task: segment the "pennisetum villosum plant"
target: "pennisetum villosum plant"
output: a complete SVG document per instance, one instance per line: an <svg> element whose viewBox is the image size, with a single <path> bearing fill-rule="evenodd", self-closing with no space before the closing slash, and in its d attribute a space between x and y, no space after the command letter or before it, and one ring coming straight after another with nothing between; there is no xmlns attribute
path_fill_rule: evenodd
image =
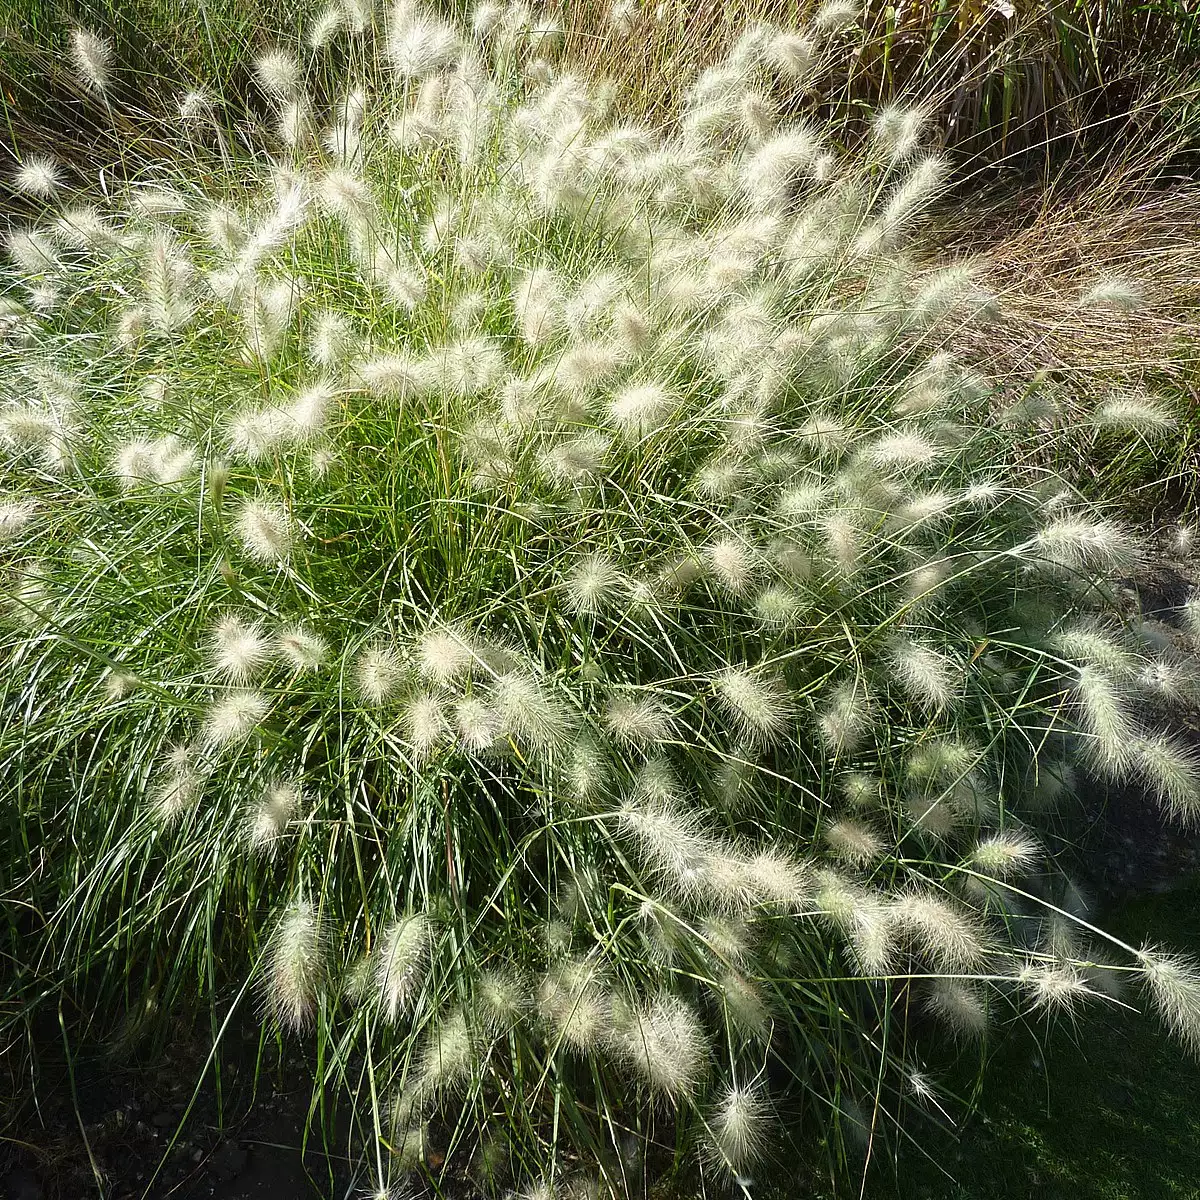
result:
<svg viewBox="0 0 1200 1200"><path fill-rule="evenodd" d="M559 24L540 7L481 4L464 28L413 2L379 12L345 0L315 20L306 46L267 49L253 66L270 117L253 143L221 126L219 97L191 91L179 104L178 153L93 196L50 159L27 157L11 178L34 215L11 231L3 304L0 537L7 856L38 856L29 887L39 923L23 944L39 988L135 975L164 1002L256 975L267 1020L330 1047L320 1086L346 1086L381 1191L412 1169L467 1172L486 1190L628 1194L636 1171L679 1166L739 1179L775 1150L798 1109L848 1136L883 1134L909 1109L939 1102L927 1065L945 1040L977 1038L1017 1014L1061 1011L1137 978L1185 1043L1200 1042L1200 973L1184 957L1118 945L1077 916L1046 831L1083 774L1138 778L1181 818L1200 817L1200 763L1165 729L1192 676L1118 617L1111 584L1137 557L1133 538L1030 459L1045 416L1030 381L989 378L956 353L958 333L1001 318L1003 304L969 263L917 261L921 221L951 179L918 110L888 109L851 149L802 116L809 74L838 60L851 6L832 2L804 32L753 24L725 60L700 72L669 127L625 123L609 87L555 68ZM120 68L104 39L78 30L67 51L99 100ZM1105 401L1098 426L1140 431L1169 420L1153 400ZM1082 303L1136 304L1120 281L1100 280Z"/></svg>

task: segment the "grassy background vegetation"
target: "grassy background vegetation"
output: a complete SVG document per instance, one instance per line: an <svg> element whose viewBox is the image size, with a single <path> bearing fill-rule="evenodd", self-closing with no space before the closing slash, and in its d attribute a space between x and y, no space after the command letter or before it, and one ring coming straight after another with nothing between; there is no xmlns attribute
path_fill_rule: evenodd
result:
<svg viewBox="0 0 1200 1200"><path fill-rule="evenodd" d="M917 1132L920 1150L910 1148L894 1166L883 1166L865 1193L877 1200L903 1195L908 1200L993 1200L996 1196L1040 1200L1186 1200L1200 1195L1200 1069L1177 1045L1165 1040L1151 1016L1094 1011L1080 1024L1060 1023L1047 1037L1019 1030L989 1060L981 1109L956 1135L933 1127ZM1192 952L1200 951L1200 885L1193 882L1184 889L1131 902L1108 920L1117 936L1137 941L1152 935Z"/></svg>

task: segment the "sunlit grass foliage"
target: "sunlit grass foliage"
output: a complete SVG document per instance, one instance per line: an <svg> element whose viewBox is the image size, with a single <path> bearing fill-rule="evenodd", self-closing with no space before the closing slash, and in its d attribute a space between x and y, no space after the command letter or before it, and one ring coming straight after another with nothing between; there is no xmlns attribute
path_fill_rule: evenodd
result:
<svg viewBox="0 0 1200 1200"><path fill-rule="evenodd" d="M64 986L100 1006L178 1005L255 980L265 1022L323 1046L319 1087L348 1090L375 1187L411 1171L470 1172L484 1190L590 1188L626 1195L636 1172L676 1166L739 1179L782 1143L785 1112L806 1111L844 1137L888 1137L908 1106L941 1103L929 1073L941 1047L1022 1015L1069 1009L1134 974L1186 1042L1200 1037L1200 983L1186 959L1111 944L1079 918L1047 833L1084 774L1137 778L1185 820L1200 816L1200 763L1165 728L1194 675L1116 616L1111 583L1137 561L1135 540L1036 462L1047 409L1033 380L981 374L954 351L1003 317L1003 305L967 263L918 264L909 249L952 174L917 109L885 108L853 154L802 115L806 73L837 55L845 7L830 3L804 31L751 25L724 62L698 75L669 128L626 122L603 84L556 68L559 26L527 6L480 5L464 28L410 2L377 15L348 0L319 18L306 45L267 50L253 66L274 123L252 131L223 121L220 97L194 90L179 98L177 144L162 164L102 196L62 162L26 157L11 182L36 215L11 231L3 321L2 481L5 853L26 905L9 929L28 1004ZM105 40L80 29L65 49L103 117L116 63ZM1105 398L1090 419L1115 435L1170 430L1161 401ZM328 110L305 90L334 43L355 63ZM1137 303L1120 281L1096 280L1084 306Z"/></svg>

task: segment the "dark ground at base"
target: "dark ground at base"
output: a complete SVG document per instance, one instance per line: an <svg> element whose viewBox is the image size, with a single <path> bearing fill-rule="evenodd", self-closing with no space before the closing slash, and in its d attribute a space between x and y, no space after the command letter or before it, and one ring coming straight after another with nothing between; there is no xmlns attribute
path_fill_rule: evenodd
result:
<svg viewBox="0 0 1200 1200"><path fill-rule="evenodd" d="M789 1165L784 1186L780 1173L763 1174L750 1193L765 1200L994 1200L1200 1200L1200 1066L1166 1036L1153 1016L1103 1011L1077 1023L1062 1022L1039 1042L1031 1032L1011 1036L990 1063L982 1109L953 1136L933 1127L914 1130L922 1150L908 1148L893 1162L875 1161L864 1188L855 1180L834 1188L820 1168L821 1153L815 1146L809 1164ZM324 1155L317 1137L302 1151L311 1093L297 1062L286 1062L253 1078L225 1068L222 1080L225 1120L221 1128L214 1087L202 1088L173 1148L169 1149L191 1100L206 1048L199 1042L176 1042L156 1064L115 1070L108 1064L76 1064L76 1088L86 1144L72 1104L70 1080L61 1062L43 1067L36 1106L26 1102L21 1123L0 1133L0 1195L8 1200L133 1200L302 1200L360 1195L346 1160ZM1114 932L1137 944L1149 933L1172 947L1200 952L1200 878L1186 887L1129 903L1107 921ZM99 1190L89 1162L88 1146L107 1182Z"/></svg>

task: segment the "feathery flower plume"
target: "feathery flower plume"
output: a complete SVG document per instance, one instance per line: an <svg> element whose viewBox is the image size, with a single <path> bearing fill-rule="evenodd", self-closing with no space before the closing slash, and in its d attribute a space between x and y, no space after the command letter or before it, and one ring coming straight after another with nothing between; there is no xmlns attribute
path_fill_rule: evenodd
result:
<svg viewBox="0 0 1200 1200"><path fill-rule="evenodd" d="M939 979L934 982L926 1004L931 1013L962 1037L975 1038L983 1036L988 1026L988 1012L985 996L978 986L955 979Z"/></svg>
<svg viewBox="0 0 1200 1200"><path fill-rule="evenodd" d="M214 114L215 102L211 94L202 88L186 91L179 99L177 109L180 120L189 125L195 125L212 119Z"/></svg>
<svg viewBox="0 0 1200 1200"><path fill-rule="evenodd" d="M1099 405L1093 413L1092 420L1098 429L1112 429L1139 434L1145 437L1164 437L1178 428L1178 419L1161 400L1156 401L1142 395L1133 394L1111 399Z"/></svg>
<svg viewBox="0 0 1200 1200"><path fill-rule="evenodd" d="M274 783L266 787L248 814L246 836L252 850L259 853L271 854L283 836L289 824L301 809L302 793L296 785L288 783Z"/></svg>
<svg viewBox="0 0 1200 1200"><path fill-rule="evenodd" d="M267 696L260 692L241 688L228 691L213 703L206 716L202 731L202 739L206 745L216 747L235 746L245 741L266 718L270 710L270 702Z"/></svg>
<svg viewBox="0 0 1200 1200"><path fill-rule="evenodd" d="M450 727L442 702L435 694L419 692L408 698L401 716L401 723L404 735L419 760L431 755L437 747L450 734Z"/></svg>
<svg viewBox="0 0 1200 1200"><path fill-rule="evenodd" d="M896 898L889 907L890 918L896 928L907 936L942 969L961 970L978 966L986 952L986 944L981 931L967 913L938 897L929 894L913 892Z"/></svg>
<svg viewBox="0 0 1200 1200"><path fill-rule="evenodd" d="M633 439L643 438L660 429L668 422L678 406L678 400L669 389L659 384L645 383L625 388L613 396L609 404L609 416L615 426L626 436Z"/></svg>
<svg viewBox="0 0 1200 1200"><path fill-rule="evenodd" d="M818 729L823 740L831 753L836 756L856 750L860 745L871 724L869 700L862 685L854 682L846 682L837 687L818 718Z"/></svg>
<svg viewBox="0 0 1200 1200"><path fill-rule="evenodd" d="M269 97L278 101L290 101L295 97L300 87L301 77L300 67L293 56L281 48L276 48L257 57L254 63L255 76L260 86Z"/></svg>
<svg viewBox="0 0 1200 1200"><path fill-rule="evenodd" d="M796 627L801 621L809 607L801 593L784 585L775 585L763 590L755 599L752 610L755 617L761 624L771 629L782 630Z"/></svg>
<svg viewBox="0 0 1200 1200"><path fill-rule="evenodd" d="M880 109L872 120L871 134L873 142L893 163L908 157L917 149L922 129L926 121L926 114L919 108L892 104Z"/></svg>
<svg viewBox="0 0 1200 1200"><path fill-rule="evenodd" d="M673 722L671 710L660 701L651 697L639 698L633 695L613 697L605 707L603 719L606 729L620 742L629 746L645 746L669 741L673 735Z"/></svg>
<svg viewBox="0 0 1200 1200"><path fill-rule="evenodd" d="M822 153L822 145L815 131L805 126L799 126L780 133L763 144L741 167L741 182L751 204L760 209L777 209L792 200L800 183L813 177Z"/></svg>
<svg viewBox="0 0 1200 1200"><path fill-rule="evenodd" d="M1106 675L1095 667L1085 665L1078 669L1078 677L1072 689L1080 728L1089 736L1088 757L1100 768L1111 773L1119 773L1129 766L1134 756L1137 743L1136 730L1124 703L1124 698ZM1155 757L1152 751L1148 760L1153 762Z"/></svg>
<svg viewBox="0 0 1200 1200"><path fill-rule="evenodd" d="M309 673L319 670L329 657L329 648L325 640L302 625L294 624L281 629L273 640L274 651L294 670L299 673Z"/></svg>
<svg viewBox="0 0 1200 1200"><path fill-rule="evenodd" d="M9 499L5 497L0 499L0 543L14 539L28 526L37 512L38 504L34 499Z"/></svg>
<svg viewBox="0 0 1200 1200"><path fill-rule="evenodd" d="M916 702L931 711L940 711L949 706L954 699L962 677L961 668L946 654L926 644L901 638L892 644L888 661L901 688Z"/></svg>
<svg viewBox="0 0 1200 1200"><path fill-rule="evenodd" d="M607 459L612 449L612 440L603 434L593 431L553 445L541 458L541 467L544 475L554 482L567 486L580 485L596 479L603 475Z"/></svg>
<svg viewBox="0 0 1200 1200"><path fill-rule="evenodd" d="M1176 818L1191 823L1200 822L1200 756L1179 739L1163 731L1149 736L1131 739L1131 755L1137 769L1159 800Z"/></svg>
<svg viewBox="0 0 1200 1200"><path fill-rule="evenodd" d="M740 537L731 535L716 540L705 547L705 559L710 570L720 584L734 596L745 595L751 588L758 574L758 565L752 546Z"/></svg>
<svg viewBox="0 0 1200 1200"><path fill-rule="evenodd" d="M503 1035L515 1028L530 1015L532 1004L529 983L515 970L508 967L486 971L478 978L474 994L477 1010L482 1021L493 1034Z"/></svg>
<svg viewBox="0 0 1200 1200"><path fill-rule="evenodd" d="M818 50L813 40L801 34L783 31L775 34L766 45L763 56L767 65L792 82L802 82L812 74L817 64Z"/></svg>
<svg viewBox="0 0 1200 1200"><path fill-rule="evenodd" d="M571 610L585 615L596 615L605 609L615 606L622 594L624 587L624 577L614 562L602 553L592 553L581 560L563 582L564 601Z"/></svg>
<svg viewBox="0 0 1200 1200"><path fill-rule="evenodd" d="M782 677L763 670L730 666L719 671L713 680L717 696L723 711L733 723L739 738L752 745L760 746L774 744L787 732L794 717L795 707L791 693Z"/></svg>
<svg viewBox="0 0 1200 1200"><path fill-rule="evenodd" d="M204 778L194 765L190 751L185 747L176 747L169 755L151 793L151 803L155 815L160 821L171 822L195 808L203 792Z"/></svg>
<svg viewBox="0 0 1200 1200"><path fill-rule="evenodd" d="M968 860L970 865L982 873L997 879L1007 879L1027 873L1035 868L1042 857L1042 850L1036 841L1026 835L1013 831L1003 831L988 836L980 840L973 849Z"/></svg>
<svg viewBox="0 0 1200 1200"><path fill-rule="evenodd" d="M235 614L226 614L217 623L209 637L210 653L214 669L235 683L249 683L268 664L270 657L270 644L265 636L260 622L247 623Z"/></svg>
<svg viewBox="0 0 1200 1200"><path fill-rule="evenodd" d="M1146 944L1137 953L1144 983L1159 1013L1175 1035L1193 1055L1200 1056L1200 962L1191 956L1164 952Z"/></svg>
<svg viewBox="0 0 1200 1200"><path fill-rule="evenodd" d="M1136 674L1139 663L1137 656L1125 645L1115 637L1094 624L1078 624L1055 633L1050 640L1051 646L1068 660L1097 668L1106 673L1117 678L1130 679Z"/></svg>
<svg viewBox="0 0 1200 1200"><path fill-rule="evenodd" d="M464 1013L459 1009L444 1020L430 1037L420 1054L416 1086L422 1091L442 1096L450 1089L470 1078L474 1070L475 1058L474 1038Z"/></svg>
<svg viewBox="0 0 1200 1200"><path fill-rule="evenodd" d="M109 41L93 32L82 28L77 28L71 31L70 47L71 57L81 82L87 87L102 94L109 84L109 68L112 55L112 47Z"/></svg>
<svg viewBox="0 0 1200 1200"><path fill-rule="evenodd" d="M415 659L418 671L423 677L443 686L450 685L470 673L477 661L471 639L459 630L451 627L438 626L427 631L418 641L415 654Z"/></svg>
<svg viewBox="0 0 1200 1200"><path fill-rule="evenodd" d="M1125 573L1131 569L1136 558L1136 548L1131 538L1122 530L1108 521L1094 521L1067 515L1049 522L1033 537L1031 545L1038 557L1038 563L1056 571L1081 572Z"/></svg>
<svg viewBox="0 0 1200 1200"><path fill-rule="evenodd" d="M693 1099L708 1068L709 1046L700 1020L688 1005L675 996L663 995L629 1013L627 1024L613 1034L614 1047L646 1082L652 1091L676 1102L685 1102Z"/></svg>
<svg viewBox="0 0 1200 1200"><path fill-rule="evenodd" d="M1034 1008L1042 1012L1073 1012L1078 1003L1096 994L1081 972L1071 964L1051 961L1032 960L1023 965L1016 976L1018 982L1029 994Z"/></svg>
<svg viewBox="0 0 1200 1200"><path fill-rule="evenodd" d="M586 960L572 959L558 966L543 979L537 995L537 1009L548 1026L555 1045L560 1045L577 1054L588 1054L598 1049L609 1033L612 1017L612 1001L605 990L598 967Z"/></svg>
<svg viewBox="0 0 1200 1200"><path fill-rule="evenodd" d="M378 645L366 648L357 658L354 671L356 688L362 699L373 705L381 705L396 697L403 687L405 680L405 671L403 662L396 650L384 645Z"/></svg>
<svg viewBox="0 0 1200 1200"><path fill-rule="evenodd" d="M497 680L492 693L505 728L535 748L545 751L569 742L575 733L577 721L573 711L551 688L531 674L520 671L512 671Z"/></svg>
<svg viewBox="0 0 1200 1200"><path fill-rule="evenodd" d="M1143 288L1135 282L1117 277L1106 277L1082 290L1079 301L1080 307L1091 308L1107 308L1125 312L1131 312L1143 307L1145 303L1145 296Z"/></svg>
<svg viewBox="0 0 1200 1200"><path fill-rule="evenodd" d="M469 696L460 700L455 707L455 725L462 748L469 754L478 755L486 753L497 745L503 734L503 724L497 711L489 704L477 696Z"/></svg>
<svg viewBox="0 0 1200 1200"><path fill-rule="evenodd" d="M237 535L246 553L254 560L266 564L274 564L286 560L296 540L296 526L285 509L277 502L265 498L246 500L240 510L234 526Z"/></svg>
<svg viewBox="0 0 1200 1200"><path fill-rule="evenodd" d="M735 1084L725 1088L715 1106L706 1117L705 1123L707 1131L706 1146L707 1155L716 1166L741 1174L762 1158L765 1152L772 1118L771 1106L764 1085L739 1086Z"/></svg>
<svg viewBox="0 0 1200 1200"><path fill-rule="evenodd" d="M329 44L346 22L346 12L335 3L323 10L310 24L306 40L311 49L320 50Z"/></svg>
<svg viewBox="0 0 1200 1200"><path fill-rule="evenodd" d="M431 926L424 914L415 914L395 921L383 931L375 952L374 974L383 1012L390 1022L395 1023L411 1006L424 981L431 950Z"/></svg>
<svg viewBox="0 0 1200 1200"><path fill-rule="evenodd" d="M29 196L41 199L50 199L63 184L64 177L61 167L53 160L44 156L31 156L23 160L13 176L13 185L16 191Z"/></svg>
<svg viewBox="0 0 1200 1200"><path fill-rule="evenodd" d="M941 452L938 446L918 430L910 429L884 435L868 446L864 452L865 460L878 469L892 471L902 471L918 470L931 464L939 457Z"/></svg>
<svg viewBox="0 0 1200 1200"><path fill-rule="evenodd" d="M267 953L265 985L268 1007L280 1024L295 1031L304 1030L314 1018L321 990L326 980L325 937L320 918L311 902L297 899L280 915L270 940Z"/></svg>
<svg viewBox="0 0 1200 1200"><path fill-rule="evenodd" d="M866 867L881 857L885 850L885 844L878 834L867 825L860 821L843 818L832 822L825 828L825 840L831 854L836 858L854 867Z"/></svg>
<svg viewBox="0 0 1200 1200"><path fill-rule="evenodd" d="M857 25L862 18L862 6L855 0L824 0L812 18L814 27L823 33L834 34L846 31Z"/></svg>
<svg viewBox="0 0 1200 1200"><path fill-rule="evenodd" d="M13 261L21 270L30 275L41 275L58 271L62 266L53 242L47 234L39 230L18 228L10 231L5 239L8 252Z"/></svg>
<svg viewBox="0 0 1200 1200"><path fill-rule="evenodd" d="M306 347L307 355L315 365L328 370L340 366L352 351L354 344L353 331L349 320L341 314L330 310L324 310L317 315L313 325L313 330Z"/></svg>
<svg viewBox="0 0 1200 1200"><path fill-rule="evenodd" d="M471 29L474 36L480 40L487 39L497 30L505 16L505 8L503 4L484 1L475 5L471 13Z"/></svg>
<svg viewBox="0 0 1200 1200"><path fill-rule="evenodd" d="M113 469L124 489L131 490L145 483L170 485L178 483L190 475L196 464L197 453L193 447L183 446L173 434L150 442L138 440L128 443L117 450Z"/></svg>
<svg viewBox="0 0 1200 1200"><path fill-rule="evenodd" d="M451 27L425 11L411 0L399 0L393 8L389 24L385 53L390 65L403 80L422 79L447 66L460 51L459 38Z"/></svg>
<svg viewBox="0 0 1200 1200"><path fill-rule="evenodd" d="M530 346L541 347L553 340L565 327L561 306L562 302L558 281L548 268L538 267L525 272L513 289L512 299L522 337Z"/></svg>
<svg viewBox="0 0 1200 1200"><path fill-rule="evenodd" d="M679 881L693 878L711 853L712 843L702 830L696 817L674 803L625 804L618 814L619 828L636 843L644 859L652 869L671 880Z"/></svg>

